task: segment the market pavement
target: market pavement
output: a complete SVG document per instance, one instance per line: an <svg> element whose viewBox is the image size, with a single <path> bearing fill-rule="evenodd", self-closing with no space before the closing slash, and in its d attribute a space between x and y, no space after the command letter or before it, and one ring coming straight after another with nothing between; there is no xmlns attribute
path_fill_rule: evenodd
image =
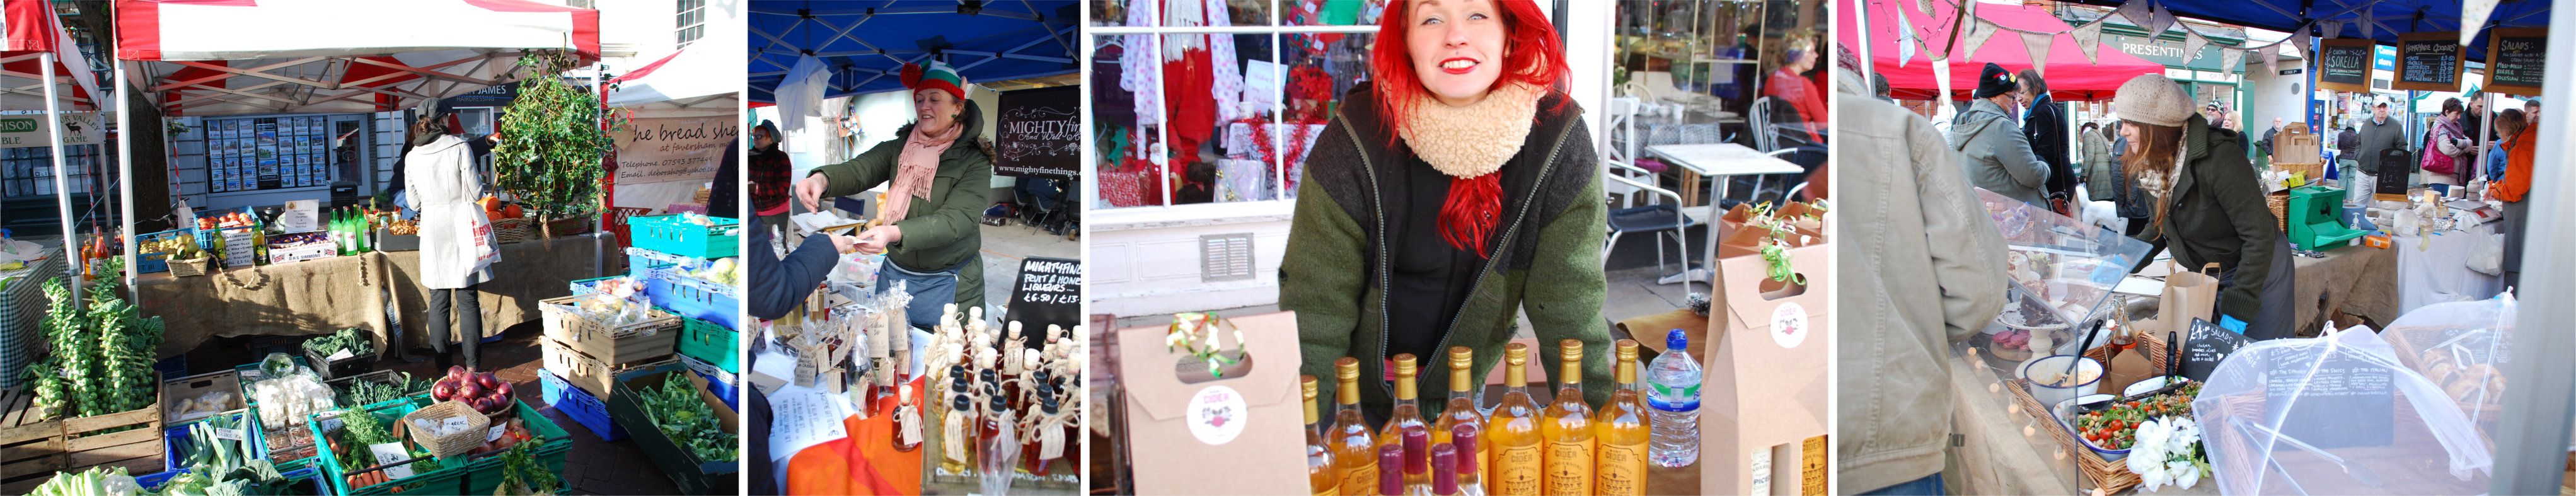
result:
<svg viewBox="0 0 2576 496"><path fill-rule="evenodd" d="M1082 254L1081 242L1050 234L1037 228L1014 223L1006 226L981 225L982 244L981 251L985 277L986 306L993 307L1008 302L1019 273L1021 261L1029 256L1042 257L1080 259ZM988 315L994 312L994 308L987 308Z"/></svg>

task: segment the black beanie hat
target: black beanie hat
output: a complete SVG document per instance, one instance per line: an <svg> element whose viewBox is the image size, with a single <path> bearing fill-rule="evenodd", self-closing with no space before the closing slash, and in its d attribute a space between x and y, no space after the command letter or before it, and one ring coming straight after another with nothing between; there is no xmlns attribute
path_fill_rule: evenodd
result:
<svg viewBox="0 0 2576 496"><path fill-rule="evenodd" d="M1978 79L1978 85L1973 94L1977 98L1988 98L2017 90L2020 86L2013 73L1996 64L1990 62L1985 65Z"/></svg>

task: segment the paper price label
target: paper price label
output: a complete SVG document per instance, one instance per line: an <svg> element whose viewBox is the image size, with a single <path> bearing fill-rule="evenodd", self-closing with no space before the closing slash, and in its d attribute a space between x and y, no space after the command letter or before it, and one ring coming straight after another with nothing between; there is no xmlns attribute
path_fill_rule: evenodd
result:
<svg viewBox="0 0 2576 496"><path fill-rule="evenodd" d="M245 381L256 381L264 378L264 373L255 369L249 370L242 370L238 372L239 378ZM64 373L69 377L70 372L67 368Z"/></svg>
<svg viewBox="0 0 2576 496"><path fill-rule="evenodd" d="M246 441L247 439L243 430L235 428L215 428L213 431L213 436L218 439L236 441Z"/></svg>
<svg viewBox="0 0 2576 496"><path fill-rule="evenodd" d="M383 443L368 445L379 465L386 465L405 462L413 457L398 442L396 443ZM412 470L407 464L387 468L383 471L392 479L403 479L413 476Z"/></svg>
<svg viewBox="0 0 2576 496"><path fill-rule="evenodd" d="M485 442L490 443L496 441L505 435L507 425L501 425L499 426L494 426L488 429Z"/></svg>
<svg viewBox="0 0 2576 496"><path fill-rule="evenodd" d="M326 357L326 360L331 361L336 361L349 358L354 357L354 353L349 348L343 348L338 351Z"/></svg>
<svg viewBox="0 0 2576 496"><path fill-rule="evenodd" d="M437 431L443 435L449 433L456 433L464 431L470 427L470 422L461 417L452 417L444 420Z"/></svg>
<svg viewBox="0 0 2576 496"><path fill-rule="evenodd" d="M903 445L913 445L921 442L923 426L918 411L913 407L906 406L899 408L898 419L902 427L901 433Z"/></svg>
<svg viewBox="0 0 2576 496"><path fill-rule="evenodd" d="M1051 429L1047 432L1040 435L1041 444L1039 458L1041 460L1051 460L1063 457L1063 441L1064 435L1062 429Z"/></svg>

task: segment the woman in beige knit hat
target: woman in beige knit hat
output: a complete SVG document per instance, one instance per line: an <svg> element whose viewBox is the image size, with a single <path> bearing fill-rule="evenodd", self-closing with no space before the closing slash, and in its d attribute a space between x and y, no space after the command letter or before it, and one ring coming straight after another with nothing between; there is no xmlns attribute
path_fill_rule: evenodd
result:
<svg viewBox="0 0 2576 496"><path fill-rule="evenodd" d="M2204 318L2240 329L2247 336L2260 340L2294 335L2291 265L2288 246L2264 198L2265 193L2246 156L2243 138L2235 131L2214 127L2206 117L2194 112L2193 103L2182 88L2162 75L2142 75L2122 85L2113 102L2125 125L2118 126L2127 141L2123 169L2154 202L2150 228L2141 235L2160 249L2171 249L2177 262L2190 269L2215 262L2222 270L2217 316L2169 316Z"/></svg>

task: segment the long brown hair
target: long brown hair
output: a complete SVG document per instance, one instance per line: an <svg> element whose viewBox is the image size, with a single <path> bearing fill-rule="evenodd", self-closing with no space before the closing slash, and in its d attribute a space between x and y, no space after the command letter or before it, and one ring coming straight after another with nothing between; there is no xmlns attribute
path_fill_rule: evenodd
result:
<svg viewBox="0 0 2576 496"><path fill-rule="evenodd" d="M2160 177L2169 176L2176 165L2176 157L2183 152L2180 140L2185 129L2178 127L2153 125L2123 119L2120 126L2135 128L2138 138L2130 141L2141 148L2135 153L2129 153L2124 156L2123 171L2133 179L2150 174ZM2172 201L2171 189L2157 194L2156 202L2151 220L2155 237L2161 237L2162 222Z"/></svg>

